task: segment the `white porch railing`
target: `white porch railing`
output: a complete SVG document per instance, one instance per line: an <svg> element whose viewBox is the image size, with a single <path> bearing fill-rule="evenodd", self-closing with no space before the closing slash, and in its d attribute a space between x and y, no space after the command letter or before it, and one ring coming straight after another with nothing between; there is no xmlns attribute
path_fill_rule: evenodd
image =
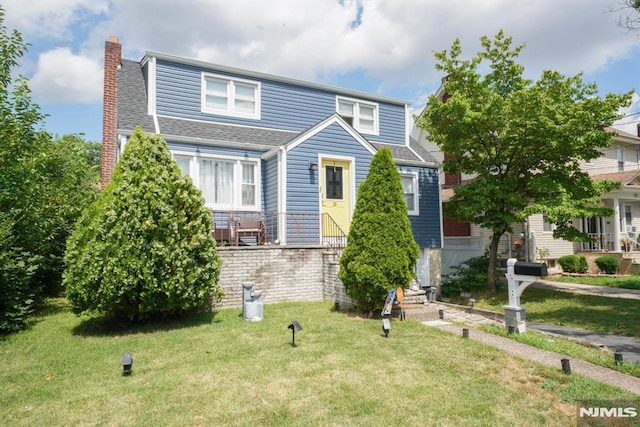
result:
<svg viewBox="0 0 640 427"><path fill-rule="evenodd" d="M614 251L613 233L588 233L588 236L593 240L589 242L580 242L580 250L587 252L597 252Z"/></svg>

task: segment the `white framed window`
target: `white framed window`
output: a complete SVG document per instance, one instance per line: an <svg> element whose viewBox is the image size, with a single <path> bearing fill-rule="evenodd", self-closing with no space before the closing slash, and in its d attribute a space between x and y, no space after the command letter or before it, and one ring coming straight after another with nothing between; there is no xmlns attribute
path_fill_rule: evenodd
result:
<svg viewBox="0 0 640 427"><path fill-rule="evenodd" d="M261 86L259 82L233 78L225 76L205 73L202 73L202 86L201 91L202 95L201 104L202 112L239 117L256 119L260 119L260 100Z"/></svg>
<svg viewBox="0 0 640 427"><path fill-rule="evenodd" d="M407 209L408 215L419 215L418 192L418 178L416 173L412 173L402 172L401 177L404 193L404 198L407 205Z"/></svg>
<svg viewBox="0 0 640 427"><path fill-rule="evenodd" d="M346 121L357 130L362 133L369 134L378 135L379 131L379 121L378 104L338 96L336 99L336 112Z"/></svg>
<svg viewBox="0 0 640 427"><path fill-rule="evenodd" d="M222 156L218 157L179 153L172 154L183 175L189 175L192 179L195 186L200 189L205 200L205 206L212 209L259 210L260 204L259 189L259 160L248 160Z"/></svg>
<svg viewBox="0 0 640 427"><path fill-rule="evenodd" d="M616 148L616 152L618 168L618 171L624 171L625 162L624 159L624 148Z"/></svg>
<svg viewBox="0 0 640 427"><path fill-rule="evenodd" d="M547 213L543 213L543 232L553 232L555 228L555 224L552 224L550 221L549 223L548 215Z"/></svg>

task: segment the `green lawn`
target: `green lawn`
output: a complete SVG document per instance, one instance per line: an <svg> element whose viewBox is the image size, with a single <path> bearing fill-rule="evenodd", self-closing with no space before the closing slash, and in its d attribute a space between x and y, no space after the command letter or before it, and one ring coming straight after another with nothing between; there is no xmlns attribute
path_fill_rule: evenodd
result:
<svg viewBox="0 0 640 427"><path fill-rule="evenodd" d="M640 290L640 275L618 276L608 276L604 275L596 276L576 276L562 275L560 276L551 276L544 279L546 280L569 283L578 283L587 285L600 286Z"/></svg>
<svg viewBox="0 0 640 427"><path fill-rule="evenodd" d="M521 297L521 304L526 307L526 316L529 321L548 323L585 329L600 333L621 335L640 338L640 300L623 299L588 295L575 294L547 289L542 289L529 286L524 291ZM473 294L476 300L475 307L488 309L499 312L504 312L503 306L507 304L508 298L506 286L495 294Z"/></svg>
<svg viewBox="0 0 640 427"><path fill-rule="evenodd" d="M576 421L575 399L590 398L638 398L620 390L573 375L564 375L560 369L539 366L516 358L494 348L411 321L393 321L390 337L384 339L380 321L332 311L330 303L288 303L267 305L263 322L244 322L239 309L223 310L215 315L205 314L143 326L106 325L71 314L65 300L52 300L46 313L37 318L30 329L0 340L0 384L0 426L127 425L155 426L180 425L299 426L368 425L573 425ZM134 352L133 375L123 376L120 362L123 352ZM291 331L286 327L295 318L305 329L296 334L297 347L291 347Z"/></svg>

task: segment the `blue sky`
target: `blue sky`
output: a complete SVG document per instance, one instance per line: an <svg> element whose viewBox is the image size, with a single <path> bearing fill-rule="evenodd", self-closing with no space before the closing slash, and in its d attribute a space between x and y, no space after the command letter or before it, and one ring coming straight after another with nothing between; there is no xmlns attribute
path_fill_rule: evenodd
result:
<svg viewBox="0 0 640 427"><path fill-rule="evenodd" d="M416 112L422 108L428 96L437 89L441 77L435 69L433 52L448 48L456 38L460 38L464 53L471 57L479 48L478 39L484 35L492 36L502 29L518 43L527 44L520 56L528 77L537 78L542 70L553 69L570 76L583 71L585 81L597 83L601 95L612 92L640 91L640 33L628 32L618 26L617 0L294 0L4 0L5 27L20 31L31 47L21 62L20 72L29 78L34 99L48 115L44 128L53 134L84 133L89 140L101 141L102 114L103 43L112 35L119 37L125 58L140 60L146 51L154 51L379 94L409 101ZM634 133L640 114L621 119L621 129ZM634 103L626 113L640 112L640 98L635 94Z"/></svg>

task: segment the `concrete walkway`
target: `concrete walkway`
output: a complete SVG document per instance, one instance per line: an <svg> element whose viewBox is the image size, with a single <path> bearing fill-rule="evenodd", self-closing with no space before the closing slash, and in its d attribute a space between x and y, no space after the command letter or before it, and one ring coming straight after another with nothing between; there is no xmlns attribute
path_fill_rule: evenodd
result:
<svg viewBox="0 0 640 427"><path fill-rule="evenodd" d="M573 293L609 297L629 299L640 299L640 290L634 290L600 286L596 286L572 283L559 282L544 280L538 280L530 286L541 288L544 288Z"/></svg>
<svg viewBox="0 0 640 427"><path fill-rule="evenodd" d="M503 314L437 302L426 305L417 305L405 309L406 318L417 320L428 326L435 327L461 336L463 327L468 329L469 338L497 347L511 354L549 366L562 368L562 359L568 359L572 372L594 380L616 386L636 394L640 395L640 378L631 376L577 359L549 351L536 348L507 338L484 332L479 329L482 325L492 324L504 327ZM614 335L597 334L593 332L533 322L527 322L527 327L532 330L537 330L548 334L581 341L596 346L604 346L613 351L623 353L623 363L631 363L640 362L640 340ZM565 291L570 292L569 287L564 287Z"/></svg>
<svg viewBox="0 0 640 427"><path fill-rule="evenodd" d="M585 330L571 328L555 325L527 321L527 328L552 335L570 339L590 345L599 347L603 347L608 349L615 353L620 353L625 361L637 363L640 362L640 340L634 338L616 335L601 334Z"/></svg>
<svg viewBox="0 0 640 427"><path fill-rule="evenodd" d="M517 342L511 339L484 332L475 328L468 328L469 338L501 349L513 355L545 365L562 369L562 359L568 359L571 372L600 382L616 386L633 393L640 395L640 378L634 377L577 359ZM462 335L462 326L447 322L438 321L422 322L429 326L433 326L454 334Z"/></svg>

